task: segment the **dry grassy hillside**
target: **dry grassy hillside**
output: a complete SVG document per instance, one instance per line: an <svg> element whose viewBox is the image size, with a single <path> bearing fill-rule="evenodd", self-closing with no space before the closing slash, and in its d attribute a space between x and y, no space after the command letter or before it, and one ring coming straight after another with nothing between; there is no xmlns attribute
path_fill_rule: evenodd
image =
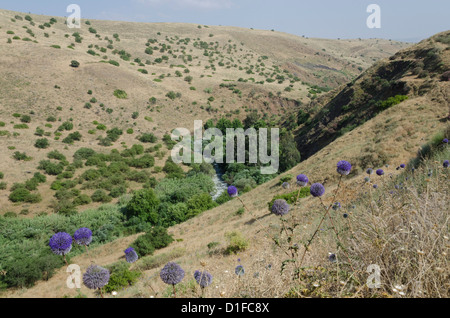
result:
<svg viewBox="0 0 450 318"><path fill-rule="evenodd" d="M223 116L242 119L251 111L258 111L263 119L276 121L282 116L292 114L302 105L324 93L324 87L333 88L354 78L378 59L387 57L409 44L383 40L329 40L302 38L284 33L231 27L159 23L132 23L108 21L82 20L82 29L68 29L63 18L36 15L0 10L0 145L3 149L0 170L4 175L2 182L7 182L0 191L1 213L28 211L28 216L48 211L53 199L53 192L49 187L55 179L51 176L38 189L44 200L38 204L26 205L10 204L8 190L17 182L24 182L31 177L39 163L52 150L57 150L68 158L80 147L89 147L102 152L130 147L142 133L153 133L159 138L176 127L193 128L194 119L206 120ZM124 132L112 146L99 146L98 137L105 137L105 129L120 128ZM82 135L81 139L73 144L63 143L64 138L76 131ZM34 145L36 140L43 137L51 142L47 149L37 149ZM154 166L161 166L169 154L164 145ZM72 131L55 131L61 124L68 121L74 123ZM15 152L25 153L29 160L14 160ZM124 99L116 98L115 90L124 90L128 96ZM72 60L79 61L80 67L70 66ZM152 172L158 178L163 175ZM23 115L31 117L24 121Z"/></svg>
<svg viewBox="0 0 450 318"><path fill-rule="evenodd" d="M201 262L213 276L213 282L205 294L210 297L448 297L448 169L443 168L442 163L449 155L447 144L441 143L444 137L448 138L449 81L440 75L448 70L448 46L442 46L448 36L447 32L434 37L379 63L348 86L357 85L377 73L381 79L392 80L388 75L395 73L396 79L412 87L408 92L408 99L392 105L361 122L350 131L330 140L324 148L311 151L308 158L284 175L291 174L291 184L295 184L295 176L301 173L308 175L311 182L324 183L326 191L322 199L327 207L337 201L341 202L341 210L331 211L333 223L326 219L322 227L317 227L324 212L319 199L309 196L301 199L297 205L291 206L286 225L295 227L293 241L288 242L280 218L268 212L268 204L274 196L291 192L297 188L283 189L280 185L280 176L239 197L247 208L243 213L241 201L235 199L168 230L178 240L168 247L140 260L132 268L143 270L144 276L135 286L119 291L117 297L171 297L171 291L159 278L159 271L166 262L174 260L184 268L187 276L178 287L177 294L181 297L199 297L200 291L193 278L194 271L202 268ZM48 297L77 296L77 291L67 289L65 285L66 274L63 269L46 282L40 282L32 288L6 292L5 297ZM93 258L97 264L106 265L120 260L131 239L121 238L112 243L92 250L90 258L84 253L71 261L86 267ZM429 71L422 79L412 75L409 69L398 68L396 72L383 72L402 60L418 63L417 53L423 51L433 62L437 59L426 52L434 47L439 47L437 64L422 61L421 71ZM304 247L316 227L319 231L318 237L307 251L299 279L292 280L295 268L288 261L284 274L279 272L284 260L292 258L292 248L297 244L301 258ZM378 264L381 268L381 289L369 289L365 284L367 265ZM235 244L249 245L237 254L227 255L224 250L233 242L227 242L226 233L237 232L243 237ZM339 184L336 163L340 160L348 160L353 166L352 173ZM342 107L349 103L332 103L334 97L347 93L345 88L342 92L332 93L324 98L326 107ZM364 180L366 167L384 169L384 177L370 176L370 181ZM430 157L414 161L420 148L422 155L427 154L423 145L431 142L433 146ZM239 279L233 272L238 263L244 266L246 274ZM365 109L357 95L348 98L364 113ZM91 297L99 296L83 286L80 293ZM330 262L329 253L336 253L338 262ZM392 92L379 90L380 96L388 97ZM338 243L333 232L337 228L340 234ZM399 168L400 164L408 164L404 170ZM346 260L346 253L350 254L351 262Z"/></svg>

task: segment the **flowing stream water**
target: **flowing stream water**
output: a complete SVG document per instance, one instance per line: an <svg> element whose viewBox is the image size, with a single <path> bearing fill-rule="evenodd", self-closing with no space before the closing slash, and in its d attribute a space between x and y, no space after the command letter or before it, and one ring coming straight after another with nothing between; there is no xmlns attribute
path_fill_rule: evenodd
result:
<svg viewBox="0 0 450 318"><path fill-rule="evenodd" d="M218 164L214 164L214 168L216 172L214 176L213 177L213 181L215 185L215 187L216 193L212 196L213 200L217 199L223 192L227 190L228 186L228 184L227 183L223 181L222 176L223 176L223 172Z"/></svg>

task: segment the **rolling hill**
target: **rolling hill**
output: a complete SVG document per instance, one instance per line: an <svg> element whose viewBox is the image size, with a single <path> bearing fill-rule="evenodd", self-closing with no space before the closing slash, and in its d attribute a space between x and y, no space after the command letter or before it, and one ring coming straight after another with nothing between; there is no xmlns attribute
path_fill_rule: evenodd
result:
<svg viewBox="0 0 450 318"><path fill-rule="evenodd" d="M266 121L281 122L286 130L293 133L303 161L283 174L233 199L168 228L175 241L168 246L140 259L131 269L145 274L135 285L118 291L118 297L171 297L171 291L159 278L160 269L169 261L176 261L186 270L186 277L176 293L182 297L198 297L200 291L193 277L194 271L205 268L214 275L213 283L207 290L207 297L399 297L401 291L412 297L434 296L448 297L448 265L445 252L448 248L448 169L442 168L442 161L448 157L448 147L441 142L448 134L449 106L450 32L446 31L412 46L384 40L326 40L301 38L277 32L224 27L177 24L140 24L89 20L75 37L64 26L62 19L31 15L28 21L22 13L0 11L0 41L6 43L0 47L1 99L0 121L4 122L0 144L4 150L0 168L8 185L1 195L3 213L28 209L31 214L0 218L5 230L2 239L6 242L15 237L21 249L40 259L33 250L47 238L47 232L32 229L42 225L50 233L88 221L97 227L95 238L106 237L90 248L89 255L79 248L69 260L85 269L93 261L103 267L121 261L124 252L142 233L122 231L120 217L127 202L99 207L102 202L85 205L94 209L67 218L48 210L55 190L51 186L63 177L47 175L47 180L37 188L43 199L37 203L11 203L9 190L13 182L24 182L52 149L70 159L81 148L89 147L101 153L130 149L144 133L154 133L158 139L175 127L191 127L194 119L244 118L255 110ZM79 293L66 287L66 268L57 269L44 281L22 282L4 293L3 297L76 297ZM320 200L307 194L291 204L291 209L284 222L268 210L268 203L280 195L289 200L296 199L295 176L306 173L311 183L321 182L327 191ZM382 266L383 288L371 291L364 285L370 263ZM50 146L43 151L34 147L38 127L51 134ZM101 146L106 131L134 129L132 134L123 133L109 146ZM352 172L344 178L336 174L336 162L347 159L352 165ZM164 165L170 148L166 142L155 159L155 167ZM146 178L155 176L158 182L171 173L151 167ZM83 166L67 180L88 177L89 166ZM384 169L384 177L372 176L366 181L366 168ZM83 136L72 143L62 142L74 129ZM119 224L120 233L95 223L95 217L108 224ZM233 269L241 263L247 274L237 279ZM30 160L13 159L14 151L25 152ZM99 295L83 286L80 293L93 298ZM331 207L338 199L342 210L329 208L324 215L323 207ZM131 181L127 190L142 188L139 182ZM81 63L78 67L70 67L72 59ZM330 255L337 255L339 262L330 261ZM67 122L74 125L68 132L64 127ZM282 181L289 182L290 188L281 187ZM90 194L94 190L74 186ZM51 215L35 216L44 210ZM228 253L231 245L238 254ZM29 129L13 128L27 124ZM144 53L150 47L152 55Z"/></svg>

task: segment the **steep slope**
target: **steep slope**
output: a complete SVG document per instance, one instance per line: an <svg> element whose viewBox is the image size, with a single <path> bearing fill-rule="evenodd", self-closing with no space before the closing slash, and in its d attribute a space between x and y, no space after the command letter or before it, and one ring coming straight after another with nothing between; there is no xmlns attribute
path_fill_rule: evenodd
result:
<svg viewBox="0 0 450 318"><path fill-rule="evenodd" d="M304 158L308 158L340 136L369 120L381 112L407 98L407 103L421 109L428 110L433 110L436 105L449 105L448 75L442 75L449 71L450 50L449 46L450 32L446 31L423 41L411 48L400 51L388 59L376 63L363 74L345 86L312 102L301 110L298 116L299 129L296 133L298 143ZM377 155L371 147L359 165L363 169L370 165L380 165L386 163L387 159L381 152ZM447 115L436 112L436 116L442 116L440 120L445 121ZM394 129L395 123L391 123L387 128Z"/></svg>

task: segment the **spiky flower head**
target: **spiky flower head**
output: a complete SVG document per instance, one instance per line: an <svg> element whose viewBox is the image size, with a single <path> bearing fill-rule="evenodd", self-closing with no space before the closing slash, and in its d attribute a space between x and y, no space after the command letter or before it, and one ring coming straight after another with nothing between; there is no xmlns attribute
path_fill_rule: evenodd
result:
<svg viewBox="0 0 450 318"><path fill-rule="evenodd" d="M368 168L366 171L366 173L370 175L373 174L373 169L372 168Z"/></svg>
<svg viewBox="0 0 450 318"><path fill-rule="evenodd" d="M380 176L384 175L384 171L382 169L378 169L376 172L377 175Z"/></svg>
<svg viewBox="0 0 450 318"><path fill-rule="evenodd" d="M185 275L185 273L181 266L174 262L168 262L163 268L160 273L160 276L163 282L169 285L175 285L181 282Z"/></svg>
<svg viewBox="0 0 450 318"><path fill-rule="evenodd" d="M137 261L139 257L134 249L135 248L129 247L124 251L126 260L129 263L133 263Z"/></svg>
<svg viewBox="0 0 450 318"><path fill-rule="evenodd" d="M449 140L446 138L443 139L443 143L444 143L448 144Z"/></svg>
<svg viewBox="0 0 450 318"><path fill-rule="evenodd" d="M369 177L365 177L364 181L367 183L370 182L371 179Z"/></svg>
<svg viewBox="0 0 450 318"><path fill-rule="evenodd" d="M297 176L297 184L300 186L306 186L308 184L309 180L307 176L303 174L301 174Z"/></svg>
<svg viewBox="0 0 450 318"><path fill-rule="evenodd" d="M209 272L196 270L194 274L194 277L196 281L200 286L201 288L205 288L211 285L213 277L212 276Z"/></svg>
<svg viewBox="0 0 450 318"><path fill-rule="evenodd" d="M375 183L373 186L374 189L377 189L378 187L377 183L376 185Z"/></svg>
<svg viewBox="0 0 450 318"><path fill-rule="evenodd" d="M316 183L311 186L310 191L311 195L315 197L320 197L325 193L325 189L323 185L319 183Z"/></svg>
<svg viewBox="0 0 450 318"><path fill-rule="evenodd" d="M238 195L238 189L234 186L229 186L227 191L228 191L229 196L233 198L233 197L237 197Z"/></svg>
<svg viewBox="0 0 450 318"><path fill-rule="evenodd" d="M405 164L402 164L401 163L400 168L404 169L406 166Z"/></svg>
<svg viewBox="0 0 450 318"><path fill-rule="evenodd" d="M445 160L443 163L443 167L446 168L450 167L449 166L449 160Z"/></svg>
<svg viewBox="0 0 450 318"><path fill-rule="evenodd" d="M63 232L59 232L52 236L52 237L49 242L49 246L50 246L54 254L61 255L65 255L69 253L72 247L72 238L70 234Z"/></svg>
<svg viewBox="0 0 450 318"><path fill-rule="evenodd" d="M83 227L83 228L78 229L74 234L74 238L76 243L79 245L85 245L85 246L89 245L92 241L92 231L88 228Z"/></svg>
<svg viewBox="0 0 450 318"><path fill-rule="evenodd" d="M97 265L91 265L83 276L83 283L90 289L96 290L101 288L108 284L110 276L110 274L109 270Z"/></svg>
<svg viewBox="0 0 450 318"><path fill-rule="evenodd" d="M235 274L239 276L243 276L245 273L244 267L242 265L238 265L235 269Z"/></svg>
<svg viewBox="0 0 450 318"><path fill-rule="evenodd" d="M271 211L274 214L280 216L282 216L288 213L290 208L289 204L284 200L282 199L277 199L279 200L275 200L272 206Z"/></svg>
<svg viewBox="0 0 450 318"><path fill-rule="evenodd" d="M282 185L283 189L289 189L290 188L290 184L288 182L284 182Z"/></svg>
<svg viewBox="0 0 450 318"><path fill-rule="evenodd" d="M348 175L350 172L352 168L352 166L348 161L342 160L344 161L339 161L337 165L337 172L342 175Z"/></svg>

